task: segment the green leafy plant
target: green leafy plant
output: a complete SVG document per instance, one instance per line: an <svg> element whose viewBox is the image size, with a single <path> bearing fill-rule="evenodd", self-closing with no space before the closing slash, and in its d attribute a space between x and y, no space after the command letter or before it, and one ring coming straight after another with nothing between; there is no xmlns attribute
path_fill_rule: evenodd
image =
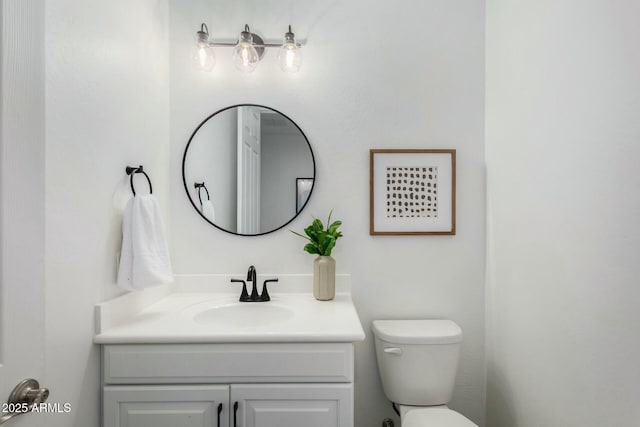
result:
<svg viewBox="0 0 640 427"><path fill-rule="evenodd" d="M327 227L325 230L324 225L320 219L313 217L313 223L304 229L305 236L292 230L289 230L294 234L303 238L309 241L309 243L305 245L304 250L311 254L316 254L322 256L330 256L332 251L336 244L338 238L343 236L341 232L337 229L342 225L342 221L335 221L331 224L331 218L332 212L331 210L327 222Z"/></svg>

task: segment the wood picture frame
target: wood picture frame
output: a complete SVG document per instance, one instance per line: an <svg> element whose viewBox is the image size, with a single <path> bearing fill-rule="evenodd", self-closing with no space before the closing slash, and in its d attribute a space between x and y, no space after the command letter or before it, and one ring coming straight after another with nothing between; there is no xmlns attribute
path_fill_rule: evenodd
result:
<svg viewBox="0 0 640 427"><path fill-rule="evenodd" d="M394 236L413 235L456 235L456 149L370 149L370 235L390 235Z"/></svg>

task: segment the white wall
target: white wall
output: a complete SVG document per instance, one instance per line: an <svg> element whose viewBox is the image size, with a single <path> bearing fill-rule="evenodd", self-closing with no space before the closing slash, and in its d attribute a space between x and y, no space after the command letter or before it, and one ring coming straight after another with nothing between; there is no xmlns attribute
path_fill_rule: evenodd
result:
<svg viewBox="0 0 640 427"><path fill-rule="evenodd" d="M124 166L143 164L153 180L155 194L166 211L169 194L168 134L169 130L168 85L168 9L166 0L113 1L79 0L46 1L46 329L46 378L42 382L51 389L50 402L71 402L71 414L49 414L46 423L51 427L93 427L99 425L99 350L92 344L94 304L114 296L119 292L115 286L115 259L120 243L121 215L114 207L112 196L124 181Z"/></svg>
<svg viewBox="0 0 640 427"><path fill-rule="evenodd" d="M310 273L313 258L302 251L305 242L285 230L261 237L236 237L213 228L196 215L184 192L180 174L181 159L188 137L198 123L209 114L230 104L249 103L268 105L291 117L307 135L316 155L318 182L307 208L289 227L300 230L310 222L312 214L324 218L332 208L335 218L344 220L344 238L334 250L338 271L353 273L353 296L368 336L356 349L356 419L358 427L379 426L382 419L393 414L380 386L370 330L371 320L381 318L447 317L457 321L465 331L460 372L452 406L482 425L484 417L484 306L485 196L483 157L484 119L484 1L470 0L451 2L413 0L402 4L356 0L348 2L305 0L295 2L174 0L170 2L171 64L171 246L176 273L242 273L253 263L260 273ZM458 152L458 235L454 237L373 237L368 234L369 148L456 148ZM280 41L289 22L299 37L307 40L303 69L293 76L280 72L274 51L270 49L254 74L247 75L237 72L230 61L231 49L216 49L217 65L212 73L199 73L191 68L189 51L201 22L206 22L213 35L234 40L245 23L270 40Z"/></svg>
<svg viewBox="0 0 640 427"><path fill-rule="evenodd" d="M640 49L640 3L634 0L612 0L524 1L488 0L487 11L487 160L489 197L489 279L487 299L488 353L487 424L496 427L581 426L638 426L640 386L640 311L637 306L640 299L638 255L640 251L640 171L637 160L640 156Z"/></svg>

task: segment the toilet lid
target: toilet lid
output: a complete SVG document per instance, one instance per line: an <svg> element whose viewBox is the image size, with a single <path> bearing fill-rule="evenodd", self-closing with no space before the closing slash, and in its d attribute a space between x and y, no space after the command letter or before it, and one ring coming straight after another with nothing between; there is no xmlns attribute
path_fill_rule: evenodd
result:
<svg viewBox="0 0 640 427"><path fill-rule="evenodd" d="M448 408L425 408L412 410L406 413L402 422L402 427L478 427L477 425L462 415Z"/></svg>

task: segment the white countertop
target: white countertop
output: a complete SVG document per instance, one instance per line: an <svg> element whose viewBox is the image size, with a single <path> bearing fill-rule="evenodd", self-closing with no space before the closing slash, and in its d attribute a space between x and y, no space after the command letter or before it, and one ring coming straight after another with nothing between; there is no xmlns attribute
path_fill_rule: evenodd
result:
<svg viewBox="0 0 640 427"><path fill-rule="evenodd" d="M337 293L335 299L330 301L318 301L310 293L276 292L277 285L270 288L271 302L238 302L239 292L191 292L192 287L181 287L177 289L153 290L155 297L128 294L97 306L95 343L104 344L200 343L253 343L276 342L352 342L364 340L365 335L349 293Z"/></svg>

